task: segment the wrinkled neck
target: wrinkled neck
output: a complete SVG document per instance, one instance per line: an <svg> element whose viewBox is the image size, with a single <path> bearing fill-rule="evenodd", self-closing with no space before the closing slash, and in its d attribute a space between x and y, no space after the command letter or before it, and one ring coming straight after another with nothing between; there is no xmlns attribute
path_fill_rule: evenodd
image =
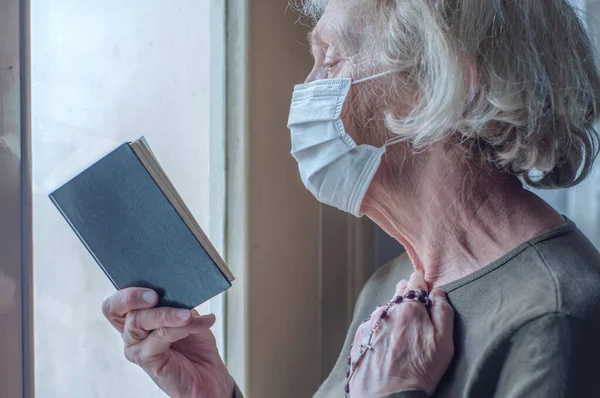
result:
<svg viewBox="0 0 600 398"><path fill-rule="evenodd" d="M362 208L364 213L404 246L416 269L421 270L430 284L439 286L465 276L494 261L515 247L547 230L564 223L564 219L536 195L524 189L517 177L494 170L482 170L463 161L459 154L452 154L440 143L424 154L415 155L389 151L368 191Z"/></svg>

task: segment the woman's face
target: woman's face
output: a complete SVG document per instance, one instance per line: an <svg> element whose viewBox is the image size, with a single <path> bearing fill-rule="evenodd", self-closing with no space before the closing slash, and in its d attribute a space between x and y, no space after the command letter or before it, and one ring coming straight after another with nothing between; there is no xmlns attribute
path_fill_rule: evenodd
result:
<svg viewBox="0 0 600 398"><path fill-rule="evenodd" d="M307 83L316 80L335 78L351 78L355 80L370 76L383 71L373 62L373 41L369 39L368 25L365 17L368 13L367 7L369 2L362 2L331 0L328 5L323 15L309 36L311 51L314 58L314 67L306 79ZM387 134L383 118L383 108L385 103L389 103L385 98L382 86L388 78L379 79L353 86L342 111L342 119L347 132L357 144L367 144L380 147L386 142Z"/></svg>
<svg viewBox="0 0 600 398"><path fill-rule="evenodd" d="M344 77L356 77L351 75L356 72L356 65L359 58L359 44L356 35L356 31L350 28L351 24L350 17L347 8L338 2L331 2L328 6L324 14L309 35L310 46L314 61L314 65L312 70L308 76L306 82L322 79Z"/></svg>
<svg viewBox="0 0 600 398"><path fill-rule="evenodd" d="M356 80L389 71L378 62L377 45L379 41L377 30L381 31L372 17L375 13L373 2L354 0L330 0L324 13L314 29L309 35L309 39L314 60L314 67L306 79L307 83L316 80L336 78L349 78ZM346 131L358 145L365 144L381 148L388 140L398 137L389 132L385 122L385 113L392 112L396 115L409 113L416 89L401 82L402 77L397 74L390 74L376 79L353 85L344 106L341 116ZM363 205L371 206L374 193L372 186L387 186L401 184L410 185L411 176L418 170L415 156L411 156L412 152L408 143L402 142L387 147L375 177L376 184L372 184L366 194Z"/></svg>

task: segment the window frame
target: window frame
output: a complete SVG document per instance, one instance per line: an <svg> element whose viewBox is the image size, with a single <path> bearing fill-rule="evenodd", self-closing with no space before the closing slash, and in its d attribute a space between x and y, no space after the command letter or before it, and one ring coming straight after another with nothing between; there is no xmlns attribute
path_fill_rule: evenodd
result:
<svg viewBox="0 0 600 398"><path fill-rule="evenodd" d="M33 366L33 311L32 286L31 183L30 141L31 122L30 113L30 91L29 72L30 68L29 45L29 0L8 0L0 3L0 88L0 122L0 167L3 171L0 175L0 245L1 260L0 271L5 277L3 283L8 284L11 297L5 297L5 302L0 304L0 350L4 355L0 356L0 384L7 396L34 397Z"/></svg>
<svg viewBox="0 0 600 398"><path fill-rule="evenodd" d="M216 250L223 255L225 251L226 205L226 76L225 72L226 58L226 14L225 3L221 0L210 0L209 8L210 12L210 45L209 53L210 65L209 69L210 81L209 94L211 99L209 112L210 118L209 122L210 131L215 133L210 135L210 158L209 162L210 172L210 207L217 215L222 213L223 217L211 217L209 228L212 243ZM210 299L209 310L219 318L212 329L217 341L217 346L222 358L226 358L227 351L226 336L226 321L225 310L226 294L221 294Z"/></svg>
<svg viewBox="0 0 600 398"><path fill-rule="evenodd" d="M286 127L290 101L294 84L301 83L312 68L312 61L306 41L309 25L297 22L298 14L291 11L285 1L280 3L264 0L227 0L227 220L226 259L237 279L227 294L227 367L247 398L311 397L331 369L341 349L359 292L372 272L373 223L365 218L359 219L317 202L301 183L295 162L289 154L289 136Z"/></svg>

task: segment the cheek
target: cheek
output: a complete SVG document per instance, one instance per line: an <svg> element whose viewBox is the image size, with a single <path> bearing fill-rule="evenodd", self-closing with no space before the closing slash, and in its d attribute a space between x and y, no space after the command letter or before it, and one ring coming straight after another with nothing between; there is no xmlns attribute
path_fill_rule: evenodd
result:
<svg viewBox="0 0 600 398"><path fill-rule="evenodd" d="M382 158L381 165L375 176L375 180L382 186L397 188L401 185L408 189L411 185L413 180L412 176L415 172L420 169L418 159L414 156L408 143L398 143L388 147L386 152Z"/></svg>
<svg viewBox="0 0 600 398"><path fill-rule="evenodd" d="M376 103L365 88L352 87L342 110L342 120L346 131L358 146L364 144L380 147L385 144L387 137L387 131L383 117L383 115L379 110Z"/></svg>

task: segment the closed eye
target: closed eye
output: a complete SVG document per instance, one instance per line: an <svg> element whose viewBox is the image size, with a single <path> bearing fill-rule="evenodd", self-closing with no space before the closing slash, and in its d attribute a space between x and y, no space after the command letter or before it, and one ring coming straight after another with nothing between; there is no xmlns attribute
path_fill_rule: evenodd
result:
<svg viewBox="0 0 600 398"><path fill-rule="evenodd" d="M328 68L333 68L339 64L341 60L339 59L335 59L337 60L329 61L324 63L324 66Z"/></svg>
<svg viewBox="0 0 600 398"><path fill-rule="evenodd" d="M325 63L324 66L328 79L334 77L335 74L336 76L336 72L341 64L342 59L341 58L337 58L335 59Z"/></svg>

